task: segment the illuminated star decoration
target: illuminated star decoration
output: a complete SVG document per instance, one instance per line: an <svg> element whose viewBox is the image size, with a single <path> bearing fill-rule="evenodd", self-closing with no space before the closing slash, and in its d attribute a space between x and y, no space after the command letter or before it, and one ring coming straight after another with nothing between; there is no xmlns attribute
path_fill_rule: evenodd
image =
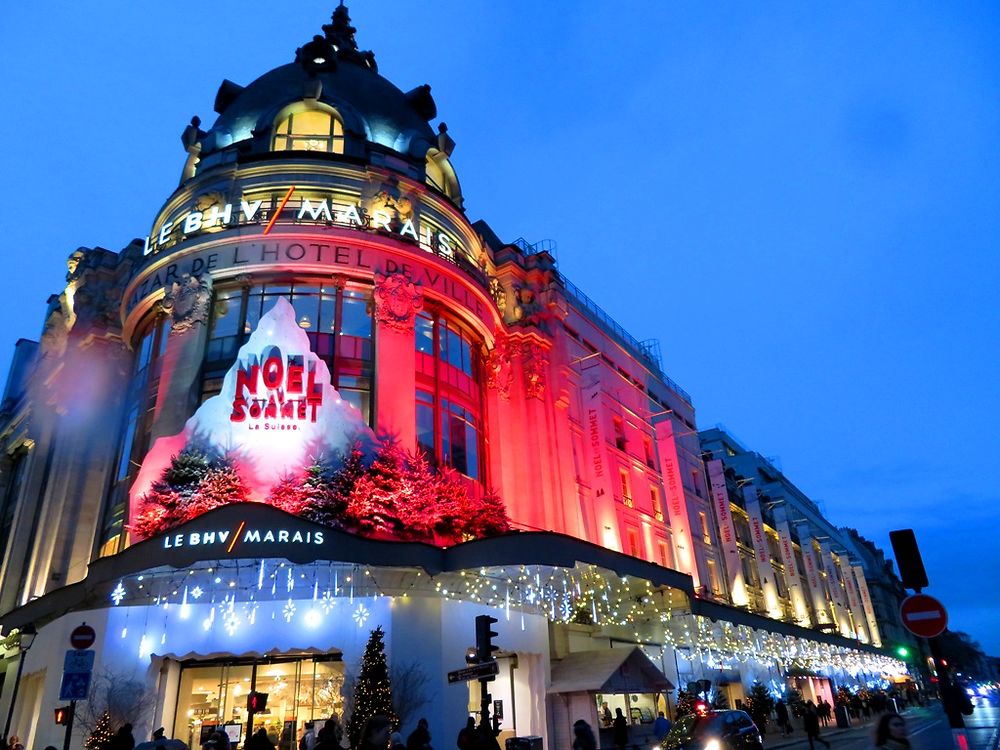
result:
<svg viewBox="0 0 1000 750"><path fill-rule="evenodd" d="M203 595L204 591L200 586L196 586L190 591L192 598L197 600Z"/></svg>
<svg viewBox="0 0 1000 750"><path fill-rule="evenodd" d="M286 621L290 623L294 616L296 609L296 605L290 598L287 603L283 609L283 616Z"/></svg>
<svg viewBox="0 0 1000 750"><path fill-rule="evenodd" d="M335 601L330 591L325 591L320 600L320 606L323 610L325 614L329 614L335 605Z"/></svg>
<svg viewBox="0 0 1000 750"><path fill-rule="evenodd" d="M357 624L359 628L362 627L369 617L369 611L364 604L359 603L358 606L353 614L353 618Z"/></svg>
<svg viewBox="0 0 1000 750"><path fill-rule="evenodd" d="M117 607L125 597L127 592L120 580L111 593L110 598Z"/></svg>
<svg viewBox="0 0 1000 750"><path fill-rule="evenodd" d="M235 612L231 611L226 616L224 620L224 626L227 632L231 636L233 636L240 622L240 619Z"/></svg>

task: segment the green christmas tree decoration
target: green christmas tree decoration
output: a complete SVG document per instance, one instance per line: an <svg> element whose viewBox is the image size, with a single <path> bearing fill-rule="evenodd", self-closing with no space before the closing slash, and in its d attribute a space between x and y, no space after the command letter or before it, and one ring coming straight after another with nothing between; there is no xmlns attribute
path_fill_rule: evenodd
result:
<svg viewBox="0 0 1000 750"><path fill-rule="evenodd" d="M729 709L729 702L726 693L718 687L716 687L711 704L714 710L725 710Z"/></svg>
<svg viewBox="0 0 1000 750"><path fill-rule="evenodd" d="M97 722L92 732L85 741L84 746L87 750L108 750L114 735L111 723L111 718L109 713L106 709L99 717Z"/></svg>
<svg viewBox="0 0 1000 750"><path fill-rule="evenodd" d="M394 729L399 726L398 718L393 710L389 674L384 648L384 633L380 626L371 632L362 658L360 670L355 689L354 706L348 725L348 731L351 747L359 747L361 733L365 724L374 715L386 715Z"/></svg>
<svg viewBox="0 0 1000 750"><path fill-rule="evenodd" d="M699 697L695 694L680 689L677 697L676 716L679 718L686 715L694 714L696 705L699 701Z"/></svg>
<svg viewBox="0 0 1000 750"><path fill-rule="evenodd" d="M753 719L758 728L762 733L765 732L769 720L774 706L774 701L767 689L761 682L755 681L751 686L747 700L747 711Z"/></svg>

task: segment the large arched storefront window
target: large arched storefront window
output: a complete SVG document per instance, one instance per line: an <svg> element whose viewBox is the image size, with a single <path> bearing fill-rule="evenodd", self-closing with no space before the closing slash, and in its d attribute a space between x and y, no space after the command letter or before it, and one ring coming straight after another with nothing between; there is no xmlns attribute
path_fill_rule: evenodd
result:
<svg viewBox="0 0 1000 750"><path fill-rule="evenodd" d="M436 464L450 467L472 479L482 481L482 405L480 389L480 367L477 355L478 347L474 338L464 327L440 314L421 313L417 316L415 336L416 376L416 428L418 445Z"/></svg>
<svg viewBox="0 0 1000 750"><path fill-rule="evenodd" d="M215 294L205 355L201 401L217 394L221 389L223 377L235 360L239 348L256 326L262 315L273 307L279 297L285 297L293 306L299 326L306 332L313 350L329 366L332 383L344 399L360 410L366 422L372 425L373 333L370 290L335 284L305 281L276 282L244 288L220 288Z"/></svg>

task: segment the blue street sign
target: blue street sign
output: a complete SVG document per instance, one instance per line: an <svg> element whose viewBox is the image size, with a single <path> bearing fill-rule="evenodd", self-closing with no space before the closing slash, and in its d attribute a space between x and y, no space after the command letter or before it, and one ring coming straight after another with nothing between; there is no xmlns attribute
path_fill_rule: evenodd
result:
<svg viewBox="0 0 1000 750"><path fill-rule="evenodd" d="M69 673L87 673L92 672L95 660L95 650L82 650L72 649L66 651L64 661L64 672Z"/></svg>
<svg viewBox="0 0 1000 750"><path fill-rule="evenodd" d="M84 673L63 673L60 691L59 700L64 701L77 701L86 700L88 696L92 674L89 672Z"/></svg>

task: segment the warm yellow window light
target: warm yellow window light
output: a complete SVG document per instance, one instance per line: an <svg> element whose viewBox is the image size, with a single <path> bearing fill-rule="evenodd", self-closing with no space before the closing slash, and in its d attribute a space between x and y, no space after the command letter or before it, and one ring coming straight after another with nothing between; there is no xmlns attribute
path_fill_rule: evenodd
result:
<svg viewBox="0 0 1000 750"><path fill-rule="evenodd" d="M294 150L299 151L314 151L344 154L344 136L343 125L335 111L317 104L309 105L302 104L282 112L279 116L274 132L274 151Z"/></svg>

